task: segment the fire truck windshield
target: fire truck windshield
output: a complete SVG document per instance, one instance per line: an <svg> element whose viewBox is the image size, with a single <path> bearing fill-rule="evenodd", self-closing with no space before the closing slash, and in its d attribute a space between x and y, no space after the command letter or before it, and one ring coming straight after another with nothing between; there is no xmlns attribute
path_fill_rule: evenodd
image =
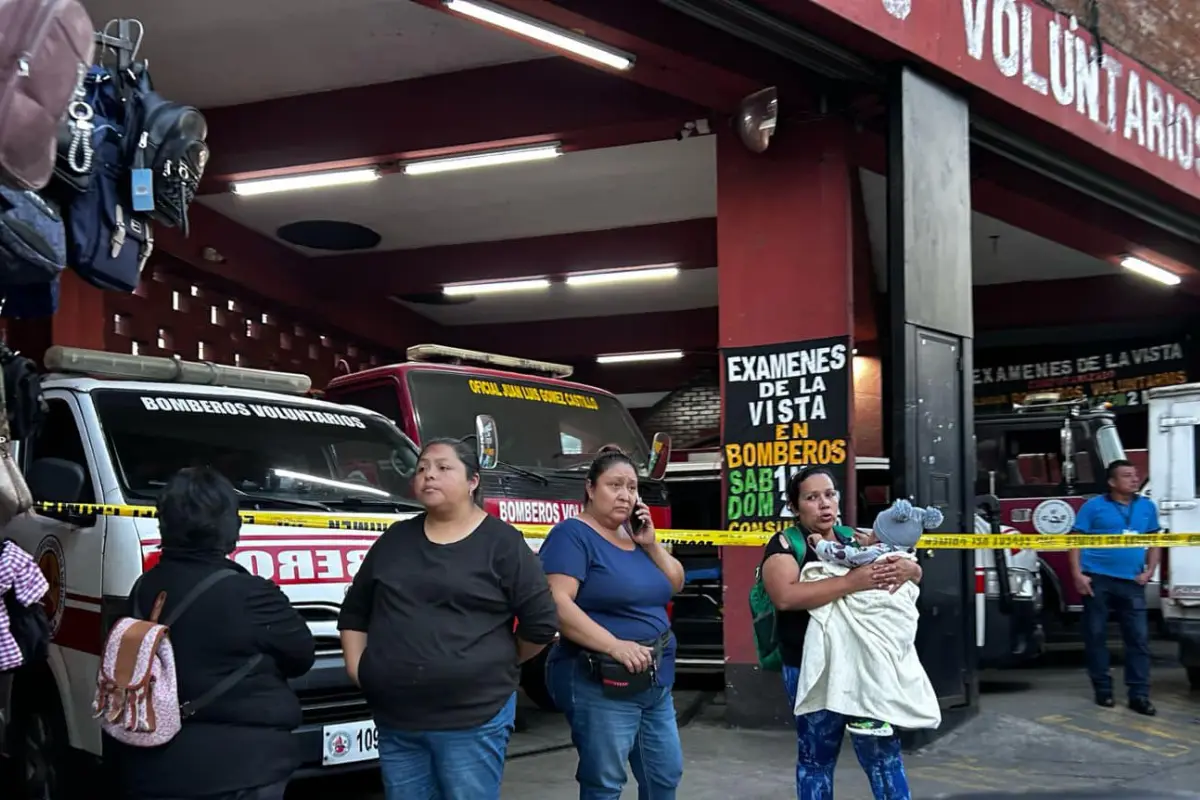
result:
<svg viewBox="0 0 1200 800"><path fill-rule="evenodd" d="M526 468L578 469L605 444L615 444L628 453L641 471L647 468L649 451L629 412L614 397L582 387L523 376L496 377L459 371L423 369L410 371L407 377L421 441L438 437L461 437L473 431L475 415L486 414L495 418L499 435L499 457L505 462Z"/></svg>
<svg viewBox="0 0 1200 800"><path fill-rule="evenodd" d="M133 500L154 500L174 472L189 466L211 466L222 472L245 498L245 506L272 507L311 506L317 508L358 504L408 506L415 502L409 485L417 457L415 446L393 426L379 418L349 409L300 404L285 398L250 397L233 392L219 394L192 392L184 388L169 391L99 390L92 395L123 491Z"/></svg>

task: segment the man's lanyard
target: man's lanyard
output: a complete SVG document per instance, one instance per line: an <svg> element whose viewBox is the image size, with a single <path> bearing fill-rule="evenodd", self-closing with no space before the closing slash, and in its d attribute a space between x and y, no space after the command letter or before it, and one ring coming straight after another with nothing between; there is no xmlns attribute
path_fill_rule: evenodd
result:
<svg viewBox="0 0 1200 800"><path fill-rule="evenodd" d="M1122 504L1109 497L1109 502L1117 508L1119 514L1121 514L1124 520L1124 531L1132 531L1132 515L1138 498L1135 494L1131 499L1127 511L1121 512Z"/></svg>

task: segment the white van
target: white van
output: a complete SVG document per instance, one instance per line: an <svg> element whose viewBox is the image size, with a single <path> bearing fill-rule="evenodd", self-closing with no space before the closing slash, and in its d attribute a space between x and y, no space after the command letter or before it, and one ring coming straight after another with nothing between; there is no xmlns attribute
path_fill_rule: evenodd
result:
<svg viewBox="0 0 1200 800"><path fill-rule="evenodd" d="M243 510L360 517L388 523L417 513L408 484L418 456L415 446L384 416L364 409L322 402L305 396L310 384L307 376L56 347L47 352L45 363L52 373L42 379L47 415L39 431L15 450L36 501L62 504L56 512L30 512L13 521L2 533L33 554L51 584L45 603L55 636L48 663L17 675L12 691L7 749L18 770L29 776L31 797L63 797L77 774L74 758L101 758L103 741L91 707L104 634L119 615L135 580L158 560L160 543L156 519L97 514L91 504L152 506L166 479L183 466L212 465L229 477L243 498ZM309 674L293 683L303 707L304 724L295 734L302 740L306 773L368 765L377 758L375 730L363 697L345 674L336 621L343 596L378 532L245 524L233 558L253 573L277 582L307 621L317 641L317 662Z"/></svg>
<svg viewBox="0 0 1200 800"><path fill-rule="evenodd" d="M1200 470L1197 460L1200 435L1200 384L1195 383L1148 390L1149 420L1148 441L1150 465L1150 478L1142 492L1153 497L1159 508L1160 524L1168 533L1200 533ZM1200 689L1200 547L1173 547L1164 549L1164 558L1160 569L1161 605L1164 624L1179 643L1179 653L1192 689Z"/></svg>

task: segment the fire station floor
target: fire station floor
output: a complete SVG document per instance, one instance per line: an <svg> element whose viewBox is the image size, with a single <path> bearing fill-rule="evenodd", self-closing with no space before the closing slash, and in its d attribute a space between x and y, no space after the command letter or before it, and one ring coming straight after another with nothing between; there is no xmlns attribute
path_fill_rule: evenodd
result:
<svg viewBox="0 0 1200 800"><path fill-rule="evenodd" d="M1173 643L1155 642L1153 699L1160 713L1154 718L1141 717L1121 706L1105 710L1094 705L1078 648L1053 652L1032 668L985 673L980 716L925 749L905 755L914 798L1020 796L1024 793L1054 793L1058 798L1099 796L1143 800L1159 792L1181 792L1200 799L1200 694L1190 694L1183 671L1175 661ZM788 731L735 731L724 726L721 695L684 685L675 698L681 715L685 773L679 796L688 800L776 800L794 795L795 741ZM559 716L530 711L528 730L514 735L504 781L503 800L568 800L578 796L573 777L576 761L563 720ZM338 796L368 800L382 798L376 778L368 776L335 787L324 781L294 788L288 800ZM847 741L836 775L836 800L872 800L867 784ZM636 788L631 781L622 797L636 798ZM1114 682L1121 687L1120 667L1114 666Z"/></svg>

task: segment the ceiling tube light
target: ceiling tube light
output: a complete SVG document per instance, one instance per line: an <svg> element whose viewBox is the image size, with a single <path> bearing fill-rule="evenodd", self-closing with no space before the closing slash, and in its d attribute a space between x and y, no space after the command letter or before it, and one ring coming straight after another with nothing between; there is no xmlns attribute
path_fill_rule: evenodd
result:
<svg viewBox="0 0 1200 800"><path fill-rule="evenodd" d="M531 39L552 47L618 70L627 70L633 67L636 58L633 54L610 47L531 17L483 0L444 0L446 8L451 11Z"/></svg>
<svg viewBox="0 0 1200 800"><path fill-rule="evenodd" d="M380 178L379 170L373 167L288 176L245 180L232 183L231 188L233 193L244 196L252 196L273 193L351 185L370 182Z"/></svg>
<svg viewBox="0 0 1200 800"><path fill-rule="evenodd" d="M596 363L601 364L612 364L676 360L683 358L684 353L680 350L672 350L668 351L662 351L618 354L600 355L596 357Z"/></svg>
<svg viewBox="0 0 1200 800"><path fill-rule="evenodd" d="M1125 256L1120 263L1122 267L1134 273L1167 286L1179 285L1182 280L1180 276L1168 270L1132 256Z"/></svg>
<svg viewBox="0 0 1200 800"><path fill-rule="evenodd" d="M447 285L443 287L443 294L447 296L459 296L507 293L514 292L546 289L550 287L550 280L543 278L538 278L484 283Z"/></svg>
<svg viewBox="0 0 1200 800"><path fill-rule="evenodd" d="M510 164L550 160L562 155L561 143L514 148L435 158L410 162L402 166L405 175L422 175Z"/></svg>
<svg viewBox="0 0 1200 800"><path fill-rule="evenodd" d="M567 276L565 281L568 286L589 286L671 279L677 277L680 271L680 267L672 265L661 267L629 269L600 272L571 274Z"/></svg>

